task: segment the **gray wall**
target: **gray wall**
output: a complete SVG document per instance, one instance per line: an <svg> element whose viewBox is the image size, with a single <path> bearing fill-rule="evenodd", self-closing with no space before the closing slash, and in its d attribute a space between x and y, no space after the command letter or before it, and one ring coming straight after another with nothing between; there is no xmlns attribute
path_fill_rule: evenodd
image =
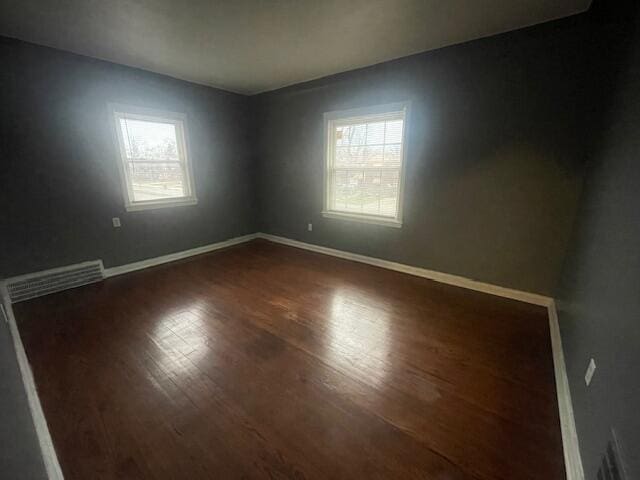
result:
<svg viewBox="0 0 640 480"><path fill-rule="evenodd" d="M199 86L142 71L6 39L0 39L0 181L0 202L5 210L0 218L0 278L99 257L109 267L259 231L474 278L513 288L559 296L560 322L587 480L592 478L613 426L623 446L631 478L640 478L638 448L640 392L637 373L629 367L639 365L640 267L639 169L636 157L640 150L640 38L628 43L633 15L620 7L612 17L599 3L590 13L552 23L394 61L249 98ZM322 218L323 112L403 100L413 102L408 132L404 227L397 229ZM199 206L131 213L124 212L116 165L117 157L106 110L107 102L127 103L188 113ZM3 412L16 412L0 425L31 427L11 350L3 347L6 358L0 358ZM4 451L3 465L37 449L33 433L24 433L25 449ZM594 356L599 366L589 390L582 379L589 357ZM112 216L122 217L122 229L111 228ZM0 343L7 344L6 327L0 324ZM586 189L579 203L587 163ZM34 464L35 479L42 466Z"/></svg>
<svg viewBox="0 0 640 480"><path fill-rule="evenodd" d="M246 97L209 88L130 68L0 37L0 183L0 205L4 206L0 224L0 278L98 258L103 259L106 266L114 266L207 244L255 231L251 161ZM124 103L186 113L199 205L185 207L127 213L124 209L117 168L118 156L107 111L107 102ZM113 229L110 219L115 216L121 217L123 228Z"/></svg>
<svg viewBox="0 0 640 480"><path fill-rule="evenodd" d="M149 73L0 37L0 206L0 278L97 258L112 266L199 246L255 231L250 143L247 139L250 131L247 98ZM107 111L107 102L125 103L181 112L188 114L188 131L199 202L197 206L127 213L124 209L116 163L118 158ZM0 478L46 479L38 444L7 324L0 320ZM111 225L112 216L121 216L123 227L116 230Z"/></svg>
<svg viewBox="0 0 640 480"><path fill-rule="evenodd" d="M0 311L0 446L0 477L10 479L33 480L43 480L47 478L37 437L35 431L15 354L9 327Z"/></svg>
<svg viewBox="0 0 640 480"><path fill-rule="evenodd" d="M259 196L261 231L308 242L463 276L522 290L550 295L557 283L581 188L584 162L590 147L590 132L598 127L595 112L601 107L588 45L592 40L588 15L580 16L410 57L253 97L259 117L258 138L261 188ZM323 112L405 100L413 102L408 131L404 224L400 229L322 218ZM306 232L309 221L314 225L313 232Z"/></svg>
<svg viewBox="0 0 640 480"><path fill-rule="evenodd" d="M603 128L599 133L601 137L590 163L579 218L558 293L559 315L564 349L584 467L587 480L595 479L598 466L607 444L613 438L612 429L616 432L628 470L628 480L640 478L640 325L640 31L633 31L640 23L637 6L625 7L622 2L614 2L615 8L608 20L608 55L623 71L610 70L609 75L616 77L615 94ZM590 387L585 386L584 376L590 357L595 358L597 368ZM609 15L603 8L603 16Z"/></svg>

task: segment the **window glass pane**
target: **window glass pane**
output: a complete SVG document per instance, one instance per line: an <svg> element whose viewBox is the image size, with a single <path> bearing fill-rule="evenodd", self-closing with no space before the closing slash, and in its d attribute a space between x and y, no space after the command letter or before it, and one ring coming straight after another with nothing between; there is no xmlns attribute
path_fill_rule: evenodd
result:
<svg viewBox="0 0 640 480"><path fill-rule="evenodd" d="M364 178L361 186L362 206L362 213L373 215L379 215L380 211L380 183L382 171L368 170L364 172Z"/></svg>
<svg viewBox="0 0 640 480"><path fill-rule="evenodd" d="M331 208L335 210L342 210L346 209L349 191L347 177L348 172L345 170L338 170L333 173L333 194L331 200Z"/></svg>
<svg viewBox="0 0 640 480"><path fill-rule="evenodd" d="M367 123L366 145L382 145L385 140L385 122Z"/></svg>
<svg viewBox="0 0 640 480"><path fill-rule="evenodd" d="M348 146L349 144L350 126L344 126L342 127L337 127L335 136L336 140L336 146Z"/></svg>
<svg viewBox="0 0 640 480"><path fill-rule="evenodd" d="M337 210L361 213L362 208L361 187L363 180L363 172L352 170L336 171L333 177L335 182L333 191L334 195L333 208Z"/></svg>
<svg viewBox="0 0 640 480"><path fill-rule="evenodd" d="M351 145L366 145L367 124L355 124L353 125L343 126L336 128L336 145L342 145L346 146Z"/></svg>
<svg viewBox="0 0 640 480"><path fill-rule="evenodd" d="M395 218L397 216L398 210L399 178L399 171L385 169L381 170L368 169L364 170L336 170L334 174L334 183L332 207L333 210Z"/></svg>
<svg viewBox="0 0 640 480"><path fill-rule="evenodd" d="M336 147L335 158L335 166L342 168L357 168L363 166L365 159L365 146L342 146Z"/></svg>
<svg viewBox="0 0 640 480"><path fill-rule="evenodd" d="M385 144L396 143L401 143L402 141L403 123L405 122L402 120L395 120L386 122Z"/></svg>
<svg viewBox="0 0 640 480"><path fill-rule="evenodd" d="M176 133L175 125L170 123L166 123L120 118L120 126L124 143L125 152L128 159L158 161L179 161L177 146Z"/></svg>
<svg viewBox="0 0 640 480"><path fill-rule="evenodd" d="M133 193L133 201L137 202L142 201L170 199L186 196L182 167L179 163L139 162L128 162L129 176Z"/></svg>
<svg viewBox="0 0 640 480"><path fill-rule="evenodd" d="M392 218L397 218L399 213L399 191L402 162L402 146L404 122L403 118L388 120L379 117L372 117L370 122L358 119L357 123L345 125L347 119L341 120L343 124L335 127L332 143L329 147L332 151L331 170L327 178L331 183L328 188L329 193L328 208L334 211Z"/></svg>
<svg viewBox="0 0 640 480"><path fill-rule="evenodd" d="M334 164L336 168L352 168L375 167L385 166L387 162L391 165L400 166L400 148L398 145L395 151L393 146L373 145L375 146L338 146L335 151Z"/></svg>
<svg viewBox="0 0 640 480"><path fill-rule="evenodd" d="M401 147L400 143L395 145L385 145L384 150L384 165L391 167L391 166L400 167L401 161Z"/></svg>
<svg viewBox="0 0 640 480"><path fill-rule="evenodd" d="M383 157L384 147L381 145L374 146L367 146L365 152L364 165L370 167L378 167L383 166L384 162L384 155Z"/></svg>
<svg viewBox="0 0 640 480"><path fill-rule="evenodd" d="M396 217L398 212L399 186L400 170L385 170L381 172L380 185L380 209L379 214L383 216Z"/></svg>

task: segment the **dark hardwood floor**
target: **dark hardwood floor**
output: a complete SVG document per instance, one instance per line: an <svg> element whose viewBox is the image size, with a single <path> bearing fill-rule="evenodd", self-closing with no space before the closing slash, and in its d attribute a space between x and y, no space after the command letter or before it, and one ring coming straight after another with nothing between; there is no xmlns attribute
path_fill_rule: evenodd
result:
<svg viewBox="0 0 640 480"><path fill-rule="evenodd" d="M522 479L563 480L563 458L546 309L439 284L431 281L263 241L256 241L207 255L110 279L104 282L14 305L16 315L65 479L224 479L247 478L296 479Z"/></svg>

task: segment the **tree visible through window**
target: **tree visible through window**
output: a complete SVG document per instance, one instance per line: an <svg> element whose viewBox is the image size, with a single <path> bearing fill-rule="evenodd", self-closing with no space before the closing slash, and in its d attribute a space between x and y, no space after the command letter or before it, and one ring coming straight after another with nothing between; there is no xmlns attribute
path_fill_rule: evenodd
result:
<svg viewBox="0 0 640 480"><path fill-rule="evenodd" d="M153 208L196 203L190 166L188 161L184 128L184 117L178 114L161 115L142 113L137 109L115 108L114 112L121 157L121 169L126 209Z"/></svg>
<svg viewBox="0 0 640 480"><path fill-rule="evenodd" d="M378 107L364 111L339 112L327 114L327 139L325 216L341 216L397 226L401 223L401 201L405 115L405 105L394 105L386 107Z"/></svg>

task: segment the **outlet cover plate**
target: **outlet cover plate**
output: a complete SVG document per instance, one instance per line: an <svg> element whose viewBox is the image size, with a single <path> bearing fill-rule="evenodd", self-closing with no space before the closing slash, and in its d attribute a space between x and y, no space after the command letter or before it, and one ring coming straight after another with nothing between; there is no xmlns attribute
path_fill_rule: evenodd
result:
<svg viewBox="0 0 640 480"><path fill-rule="evenodd" d="M596 365L594 360L595 359L591 358L586 371L585 376L585 382L587 386L589 386L592 380L594 373L596 369Z"/></svg>

